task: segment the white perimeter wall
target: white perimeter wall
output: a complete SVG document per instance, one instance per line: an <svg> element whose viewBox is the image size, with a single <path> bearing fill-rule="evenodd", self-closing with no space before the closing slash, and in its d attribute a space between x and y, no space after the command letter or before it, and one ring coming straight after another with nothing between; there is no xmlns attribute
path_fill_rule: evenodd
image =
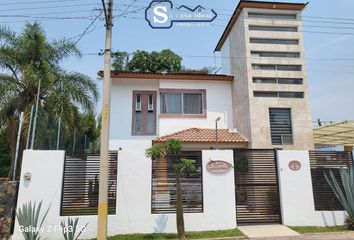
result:
<svg viewBox="0 0 354 240"><path fill-rule="evenodd" d="M151 160L144 157L145 150L148 146L145 141L135 143L136 151L125 151L123 147L118 156L118 170L117 215L109 216L108 225L108 235L126 233L176 232L175 214L151 214ZM62 239L60 231L55 229L65 217L60 217L60 205L64 159L64 151L35 151L31 150L24 153L18 202L18 208L22 203L32 200L38 201L43 200L44 210L50 204L50 210L43 227L45 236L49 239ZM233 150L208 150L203 152L203 187L204 209L203 213L184 213L186 231L196 231L222 229L231 229L236 227L234 179L233 169L224 174L212 174L206 171L206 165L210 159L222 159L229 162L233 165ZM79 225L81 226L88 222L87 230L82 234L82 238L90 238L96 236L97 216L80 216ZM23 239L16 221L14 240ZM23 175L27 172L31 172L33 179L29 182L24 182Z"/></svg>
<svg viewBox="0 0 354 240"><path fill-rule="evenodd" d="M282 216L283 224L291 226L323 226L344 225L345 212L341 211L315 211L311 176L309 155L308 151L278 151L278 167L279 179L280 195ZM290 170L288 166L289 162L295 160L301 162L301 169L297 171Z"/></svg>

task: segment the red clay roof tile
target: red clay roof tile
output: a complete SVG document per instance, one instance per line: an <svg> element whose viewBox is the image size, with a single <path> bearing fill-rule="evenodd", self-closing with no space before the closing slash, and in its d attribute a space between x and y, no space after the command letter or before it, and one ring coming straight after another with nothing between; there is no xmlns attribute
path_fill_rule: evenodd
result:
<svg viewBox="0 0 354 240"><path fill-rule="evenodd" d="M215 129L190 128L184 130L163 136L157 138L153 141L154 143L163 142L173 138L185 143L207 143L216 142L216 134ZM248 143L247 139L237 132L230 132L229 129L218 129L218 142L223 143Z"/></svg>

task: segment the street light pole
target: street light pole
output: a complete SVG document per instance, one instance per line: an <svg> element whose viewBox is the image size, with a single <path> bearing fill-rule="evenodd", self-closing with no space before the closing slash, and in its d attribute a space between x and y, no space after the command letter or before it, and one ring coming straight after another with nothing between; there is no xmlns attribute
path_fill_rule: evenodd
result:
<svg viewBox="0 0 354 240"><path fill-rule="evenodd" d="M215 121L216 136L216 149L218 150L219 149L218 134L218 122L220 119L220 117L218 117Z"/></svg>
<svg viewBox="0 0 354 240"><path fill-rule="evenodd" d="M35 114L34 119L33 126L32 137L31 144L31 148L33 151L34 143L35 136L36 130L36 126L38 111L39 100L40 94L41 82L41 78L39 78L38 84L38 88L36 100Z"/></svg>
<svg viewBox="0 0 354 240"><path fill-rule="evenodd" d="M104 73L103 96L102 121L101 136L100 159L99 186L99 196L98 215L97 236L97 240L107 240L107 226L108 204L108 169L109 147L109 128L110 106L110 91L111 79L110 75L111 67L111 54L112 36L113 18L112 14L113 4L113 0L108 0L108 6L106 11L104 0L102 0L106 22L106 35L104 57Z"/></svg>

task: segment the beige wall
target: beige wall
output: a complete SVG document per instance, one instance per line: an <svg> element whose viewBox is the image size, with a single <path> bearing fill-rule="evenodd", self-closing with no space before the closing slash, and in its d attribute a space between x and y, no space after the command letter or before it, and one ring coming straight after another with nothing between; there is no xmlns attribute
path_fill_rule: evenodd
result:
<svg viewBox="0 0 354 240"><path fill-rule="evenodd" d="M247 12L285 12L280 10L256 9L250 9L244 8L229 35L228 40L224 43L229 44L231 68L231 74L235 75L235 79L233 89L233 97L234 119L235 125L242 134L251 141L250 147L255 148L268 148L279 147L285 149L314 149L313 141L312 122L309 103L307 72L302 32L300 12L292 11L284 11L288 13L294 12L298 14L298 20L248 19ZM269 115L269 107L276 108L290 108L292 117L293 141L294 145L273 146L271 142ZM286 77L303 78L303 85L296 85L253 83L251 77ZM302 72L282 71L272 71L252 70L252 63L269 64L291 64L302 65ZM279 98L253 97L253 91L289 91L304 92L305 97L303 99L291 98ZM269 51L300 52L300 58L251 57L250 50ZM268 38L299 39L299 45L261 44L253 44L249 43L249 37ZM249 31L247 26L251 24L271 26L298 26L298 32L275 32Z"/></svg>

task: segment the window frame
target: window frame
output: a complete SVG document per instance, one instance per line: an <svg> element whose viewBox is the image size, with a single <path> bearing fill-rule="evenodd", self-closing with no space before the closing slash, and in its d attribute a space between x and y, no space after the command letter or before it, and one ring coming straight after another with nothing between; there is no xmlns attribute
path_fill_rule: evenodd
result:
<svg viewBox="0 0 354 240"><path fill-rule="evenodd" d="M295 13L277 13L269 12L271 13L263 12L249 12L248 11L247 16L249 19L260 19L279 20L296 20L298 19L298 15Z"/></svg>
<svg viewBox="0 0 354 240"><path fill-rule="evenodd" d="M131 129L131 135L134 136L152 136L156 135L157 127L157 110L156 106L157 98L157 93L156 91L144 90L133 90L132 95L132 108ZM137 132L135 131L136 117L136 97L137 95L141 95L140 100L141 108L139 112L141 113L141 127L142 131L141 132ZM148 133L147 129L148 117L148 112L150 111L154 112L153 113L153 131ZM148 107L149 95L152 95L153 104L153 108L152 110L148 110ZM146 98L146 101L144 101L144 98ZM144 115L145 112L145 117Z"/></svg>
<svg viewBox="0 0 354 240"><path fill-rule="evenodd" d="M249 31L257 31L274 32L298 32L299 30L297 26L279 26L261 25L249 25L248 28Z"/></svg>
<svg viewBox="0 0 354 240"><path fill-rule="evenodd" d="M271 143L274 146L291 146L295 145L294 135L293 114L292 108L286 107L270 107L268 108L269 120L269 128ZM291 135L291 143L284 144L283 141L280 145L278 144L274 144L272 138L271 120L271 109L284 110L288 110L289 112L290 128L291 134L280 134L281 139L282 137L282 135ZM282 141L282 139L280 140Z"/></svg>
<svg viewBox="0 0 354 240"><path fill-rule="evenodd" d="M252 77L252 79L253 83L258 84L269 84L286 85L303 85L303 78L287 78L269 77ZM285 81L290 81L286 83ZM289 82L294 81L291 83ZM267 81L269 82L266 82Z"/></svg>
<svg viewBox="0 0 354 240"><path fill-rule="evenodd" d="M160 106L160 110L159 117L162 118L207 118L207 112L206 89L173 89L161 88L163 89L159 89L160 105L161 107L162 101L161 95L165 93L170 93L181 94L182 113L162 113L162 109ZM189 94L202 94L202 114L189 114L183 113L184 98L183 95L184 93Z"/></svg>
<svg viewBox="0 0 354 240"><path fill-rule="evenodd" d="M266 38L250 37L249 39L249 43L254 44L263 44L280 45L292 45L294 46L299 45L299 39L294 39L296 38L291 39L291 38L286 39L278 38ZM296 42L294 43L290 43L291 41ZM285 42L288 41L287 43Z"/></svg>

